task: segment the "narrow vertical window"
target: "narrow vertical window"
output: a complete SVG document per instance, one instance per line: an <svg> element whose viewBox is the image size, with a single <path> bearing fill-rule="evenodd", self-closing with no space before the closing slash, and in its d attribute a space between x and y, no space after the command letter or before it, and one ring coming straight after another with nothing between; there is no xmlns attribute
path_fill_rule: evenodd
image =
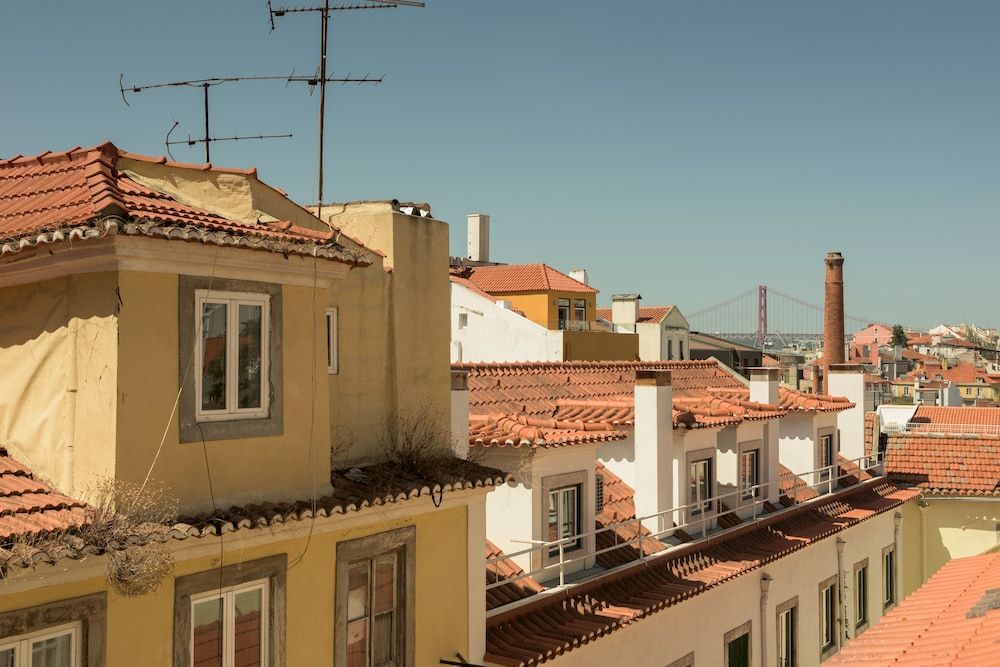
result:
<svg viewBox="0 0 1000 667"><path fill-rule="evenodd" d="M557 309L558 321L558 330L566 330L569 328L570 314L570 299L558 299Z"/></svg>
<svg viewBox="0 0 1000 667"><path fill-rule="evenodd" d="M264 667L267 663L267 618L266 614L268 582L264 580L236 587L223 588L191 598L191 663L193 667Z"/></svg>
<svg viewBox="0 0 1000 667"><path fill-rule="evenodd" d="M693 505L691 512L697 514L711 509L712 486L713 482L712 473L712 459L703 459L691 462L689 469L689 504Z"/></svg>
<svg viewBox="0 0 1000 667"><path fill-rule="evenodd" d="M855 596L855 629L860 628L866 625L868 620L868 586L867 563L856 565L854 580Z"/></svg>
<svg viewBox="0 0 1000 667"><path fill-rule="evenodd" d="M750 667L751 663L751 645L750 636L751 624L748 620L748 622L739 627L726 633L724 637L725 658L724 663L727 667Z"/></svg>
<svg viewBox="0 0 1000 667"><path fill-rule="evenodd" d="M828 584L824 583L820 591L820 643L821 655L825 657L835 648L836 640L836 581Z"/></svg>
<svg viewBox="0 0 1000 667"><path fill-rule="evenodd" d="M351 563L348 575L347 628L347 667L379 667L399 664L398 584L398 553L393 552Z"/></svg>
<svg viewBox="0 0 1000 667"><path fill-rule="evenodd" d="M760 482L760 449L751 449L746 451L742 452L740 459L740 478L741 498L744 500L751 500L757 498L760 494L760 490L759 486Z"/></svg>
<svg viewBox="0 0 1000 667"><path fill-rule="evenodd" d="M266 417L268 404L268 319L269 295L219 292L196 290L196 326L198 330L196 351L196 394L198 398L198 421Z"/></svg>
<svg viewBox="0 0 1000 667"><path fill-rule="evenodd" d="M673 359L673 353L672 346L673 342L672 339L668 339L667 342L667 359L669 360Z"/></svg>
<svg viewBox="0 0 1000 667"><path fill-rule="evenodd" d="M896 568L894 547L890 546L883 550L883 606L886 610L893 605L896 601L895 570Z"/></svg>
<svg viewBox="0 0 1000 667"><path fill-rule="evenodd" d="M574 319L579 322L587 322L587 316L586 301L582 299L574 299Z"/></svg>
<svg viewBox="0 0 1000 667"><path fill-rule="evenodd" d="M581 509L579 494L581 485L574 485L549 491L548 498L547 540L551 542L578 535ZM578 548L582 542L578 539L563 545L563 552ZM558 555L559 551L558 545L549 548L549 556Z"/></svg>
<svg viewBox="0 0 1000 667"><path fill-rule="evenodd" d="M779 608L777 620L777 667L797 667L797 605L787 603Z"/></svg>
<svg viewBox="0 0 1000 667"><path fill-rule="evenodd" d="M339 374L339 341L338 320L339 312L337 307L327 308L326 315L327 367L329 374Z"/></svg>

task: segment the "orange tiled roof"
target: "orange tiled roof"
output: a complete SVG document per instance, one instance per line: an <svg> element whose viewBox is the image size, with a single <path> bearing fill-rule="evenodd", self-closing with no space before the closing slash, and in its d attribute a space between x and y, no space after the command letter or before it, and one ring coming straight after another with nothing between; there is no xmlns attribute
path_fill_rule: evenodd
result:
<svg viewBox="0 0 1000 667"><path fill-rule="evenodd" d="M524 264L469 267L468 279L484 291L494 295L541 291L573 292L578 293L596 293L598 291L545 264L538 264Z"/></svg>
<svg viewBox="0 0 1000 667"><path fill-rule="evenodd" d="M640 307L637 323L661 323L675 308L674 304L665 306L646 306ZM612 309L608 308L598 308L596 312L598 317L607 321L612 321Z"/></svg>
<svg viewBox="0 0 1000 667"><path fill-rule="evenodd" d="M640 369L671 370L674 402L673 420L675 427L697 428L735 425L745 420L772 419L786 414L783 408L750 402L748 398L728 390L745 388L744 384L713 361L664 361L660 362L538 362L455 364L453 368L469 371L470 407L470 444L481 445L535 442L547 445L545 432L525 429L550 429L557 445L622 438L618 430L634 423L634 396L635 372Z"/></svg>
<svg viewBox="0 0 1000 667"><path fill-rule="evenodd" d="M0 255L14 253L35 245L101 237L113 234L149 236L164 239L190 240L286 253L307 254L360 265L372 263L366 257L371 251L350 239L350 250L337 240L342 236L335 228L322 232L282 222L252 224L227 219L215 213L184 204L163 193L141 185L119 171L116 166L120 157L168 164L183 168L255 175L255 170L226 170L207 165L189 165L127 153L108 142L88 149L75 148L62 153L47 152L33 157L18 156L0 161Z"/></svg>
<svg viewBox="0 0 1000 667"><path fill-rule="evenodd" d="M862 635L848 643L827 664L857 667L888 667L892 665L913 665L941 667L978 667L997 663L997 647L1000 635L1000 553L989 553L984 555L955 559L945 565L919 588Z"/></svg>
<svg viewBox="0 0 1000 667"><path fill-rule="evenodd" d="M921 424L936 425L957 425L990 426L1000 427L1000 408L988 407L955 407L919 406L915 412L910 422L910 426L919 430Z"/></svg>
<svg viewBox="0 0 1000 667"><path fill-rule="evenodd" d="M560 595L542 597L509 611L491 616L487 622L487 660L504 666L517 667L541 664L708 590L851 526L892 509L916 496L916 491L899 489L888 483L874 482L850 492L763 519L758 525L711 542L680 547L673 553L645 562L641 567L627 568L579 585Z"/></svg>
<svg viewBox="0 0 1000 667"><path fill-rule="evenodd" d="M647 538L642 541L642 555L650 555L665 549L666 545L651 536L651 532L637 523L622 525L621 522L636 518L634 499L634 489L600 463L596 464L595 473L603 481L603 508L596 516L596 529L611 528L596 534L596 550L612 549L597 555L596 559L601 566L610 569L635 560L639 557L639 544L630 544L612 550L615 545L624 543L636 538L640 532Z"/></svg>
<svg viewBox="0 0 1000 667"><path fill-rule="evenodd" d="M917 376L924 375L931 381L937 381L940 374L940 381L949 381L960 384L973 384L977 383L994 384L999 381L984 370L978 368L971 363L961 363L947 369L932 365L928 365L922 370L918 369L898 378L897 383L912 383Z"/></svg>
<svg viewBox="0 0 1000 667"><path fill-rule="evenodd" d="M782 410L791 411L824 412L837 412L853 408L854 404L846 398L821 394L809 394L780 386L779 391L779 406ZM731 395L738 396L740 401L749 401L749 388L744 386L731 389L715 389L714 392L721 396Z"/></svg>
<svg viewBox="0 0 1000 667"><path fill-rule="evenodd" d="M523 569L507 558L486 564L486 581L488 585L504 580L517 579L504 585L488 589L486 593L486 608L489 610L530 597L545 589L532 577L524 575ZM487 560L504 556L504 552L487 539L485 552Z"/></svg>
<svg viewBox="0 0 1000 667"><path fill-rule="evenodd" d="M0 448L0 544L13 538L64 531L82 524L85 519L85 504L57 492L49 485L35 478L30 470L10 456L5 449Z"/></svg>
<svg viewBox="0 0 1000 667"><path fill-rule="evenodd" d="M941 436L930 433L889 434L886 451L885 464L888 475L894 480L914 485L931 492L951 495L974 496L1000 496L1000 436L990 435Z"/></svg>

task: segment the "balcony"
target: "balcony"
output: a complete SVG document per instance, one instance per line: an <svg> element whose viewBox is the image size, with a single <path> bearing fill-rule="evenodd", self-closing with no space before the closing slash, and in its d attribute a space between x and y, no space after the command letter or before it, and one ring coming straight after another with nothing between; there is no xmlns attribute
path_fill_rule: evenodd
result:
<svg viewBox="0 0 1000 667"><path fill-rule="evenodd" d="M601 321L570 320L561 319L558 323L558 329L563 331L582 332L597 332L614 333L613 325Z"/></svg>

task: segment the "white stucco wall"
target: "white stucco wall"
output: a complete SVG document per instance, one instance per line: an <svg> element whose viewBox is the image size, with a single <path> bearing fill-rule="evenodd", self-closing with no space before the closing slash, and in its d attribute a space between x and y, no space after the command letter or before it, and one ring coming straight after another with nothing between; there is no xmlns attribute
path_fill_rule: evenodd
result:
<svg viewBox="0 0 1000 667"><path fill-rule="evenodd" d="M780 559L757 571L750 572L635 623L631 623L552 660L553 665L628 665L632 667L660 667L693 652L696 665L724 665L724 634L750 620L751 665L761 666L761 633L760 578L765 572L772 577L766 608L763 614L767 666L776 663L776 608L791 599L798 597L798 666L812 667L820 664L819 584L838 572L836 537L829 537ZM881 617L882 548L893 543L893 512L888 512L838 533L846 541L842 561L845 604L838 604L838 615L847 614L848 635L854 637L853 565L868 557L868 605L869 627ZM897 562L904 562L901 544Z"/></svg>
<svg viewBox="0 0 1000 667"><path fill-rule="evenodd" d="M461 285L451 283L451 322L452 362L562 361L563 357L563 341L562 332L548 330L532 321ZM460 315L466 315L467 321L466 326L460 328Z"/></svg>
<svg viewBox="0 0 1000 667"><path fill-rule="evenodd" d="M812 413L793 412L780 420L779 435L779 462L796 474L801 475L815 468L816 427Z"/></svg>
<svg viewBox="0 0 1000 667"><path fill-rule="evenodd" d="M614 474L623 480L627 485L635 490L635 448L634 433L629 429L629 436L626 440L604 443L598 451L597 458Z"/></svg>
<svg viewBox="0 0 1000 667"><path fill-rule="evenodd" d="M840 431L841 441L840 446L841 454L849 459L857 459L864 456L864 424L865 404L864 375L860 372L840 372L834 371L829 374L829 393L834 396L843 396L855 404L853 408L837 413L837 424Z"/></svg>

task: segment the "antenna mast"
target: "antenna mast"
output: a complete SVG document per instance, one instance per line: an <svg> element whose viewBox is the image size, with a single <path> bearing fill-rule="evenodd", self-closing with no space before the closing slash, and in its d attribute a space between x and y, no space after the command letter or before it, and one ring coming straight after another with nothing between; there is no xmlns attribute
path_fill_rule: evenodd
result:
<svg viewBox="0 0 1000 667"><path fill-rule="evenodd" d="M319 13L321 18L320 24L321 30L319 71L317 78L320 90L319 109L319 126L318 130L319 140L318 163L317 204L317 217L321 217L323 202L325 113L326 83L336 81L327 78L327 70L330 12L376 9L392 9L402 6L424 8L426 3L414 0L364 0L350 4L331 4L329 0L324 0L323 5L303 7L288 7L284 6L274 9L268 0L267 7L271 30L275 28L274 19L293 13ZM367 78L359 81L352 80L348 75L346 82L371 83ZM380 77L377 82L382 82Z"/></svg>

